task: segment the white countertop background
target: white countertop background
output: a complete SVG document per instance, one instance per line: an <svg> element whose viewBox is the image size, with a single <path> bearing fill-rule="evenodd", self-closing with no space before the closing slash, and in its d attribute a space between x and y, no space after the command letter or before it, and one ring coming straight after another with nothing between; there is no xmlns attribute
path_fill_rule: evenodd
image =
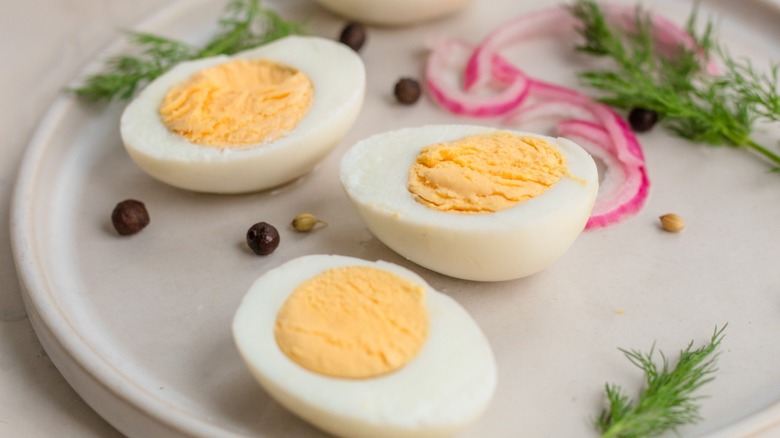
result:
<svg viewBox="0 0 780 438"><path fill-rule="evenodd" d="M92 59L105 47L120 36L120 29L130 27L172 0L0 0L0 208L4 212L0 218L0 352L0 437L112 437L121 435L97 415L70 387L54 366L39 343L25 313L11 252L9 232L9 207L20 160L37 124L63 87ZM780 429L767 430L761 437L780 436Z"/></svg>

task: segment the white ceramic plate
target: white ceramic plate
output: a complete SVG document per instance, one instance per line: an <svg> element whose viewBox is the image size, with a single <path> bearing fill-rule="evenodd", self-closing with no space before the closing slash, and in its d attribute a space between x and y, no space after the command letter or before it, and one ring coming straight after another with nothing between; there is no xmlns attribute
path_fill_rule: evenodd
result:
<svg viewBox="0 0 780 438"><path fill-rule="evenodd" d="M312 253L332 253L397 262L418 272L434 286L458 299L480 324L492 343L499 366L499 389L487 413L465 436L594 437L592 420L602 406L604 381L623 384L634 394L643 378L618 351L618 347L648 350L653 343L672 357L689 342L706 343L716 325L728 324L716 380L701 389L704 421L681 431L684 435L740 436L759 431L780 420L780 268L780 176L747 152L689 145L658 131L642 136L654 188L643 212L618 226L584 234L565 257L548 270L524 280L494 284L469 283L446 278L406 262L372 237L350 207L336 176L338 160L349 145L373 133L401 127L460 120L425 100L410 108L394 105L390 90L399 76L419 76L427 38L442 34L476 41L505 19L554 2L482 1L454 17L409 29L371 29L363 55L368 71L367 101L358 122L342 145L314 172L278 190L242 196L201 195L170 188L147 177L127 158L117 133L121 105L89 105L65 95L55 103L38 130L20 173L12 220L15 255L31 320L47 352L74 388L106 419L127 435L272 436L319 436L319 432L303 423L268 398L246 371L232 342L229 324L243 294L257 275L294 257ZM722 39L735 55L751 57L760 68L780 54L780 11L767 2L704 1L702 12L719 18ZM203 0L174 5L140 28L201 42L210 36L223 3ZM557 41L539 41L512 52L532 74L572 86L577 59ZM127 197L145 201L152 217L151 226L131 238L117 237L108 219L114 204ZM305 18L314 33L336 37L343 22L306 1L266 2L290 17ZM273 255L263 258L251 254L242 243L248 226L262 220L278 225L283 243ZM293 216L306 210L328 220L331 226L310 234L296 234L287 225ZM689 227L681 234L667 234L657 228L657 215L673 211L685 217ZM691 5L688 1L662 0L651 4L682 23ZM773 147L779 135L776 129L762 134Z"/></svg>

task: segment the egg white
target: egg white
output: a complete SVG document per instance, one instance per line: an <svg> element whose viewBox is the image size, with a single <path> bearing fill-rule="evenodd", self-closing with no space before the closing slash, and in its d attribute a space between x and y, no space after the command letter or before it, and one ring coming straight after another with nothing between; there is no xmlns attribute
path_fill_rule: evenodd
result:
<svg viewBox="0 0 780 438"><path fill-rule="evenodd" d="M242 356L255 378L270 395L289 410L321 429L343 437L423 437L448 436L468 425L486 408L496 388L496 366L492 351L484 335L469 314L453 299L432 289L422 278L405 268L382 261L373 262L349 257L329 255L309 255L290 261L264 274L249 289L235 315L233 322L233 336ZM274 326L277 313L287 298L301 282L332 267L365 265L392 272L424 287L430 322L428 339L416 357L401 369L376 378L354 380L324 376L305 369L286 356L279 348L274 338Z"/></svg>
<svg viewBox="0 0 780 438"><path fill-rule="evenodd" d="M469 4L472 0L342 0L316 0L321 4L336 13L350 19L366 23L385 25L406 25L432 19L453 13Z"/></svg>
<svg viewBox="0 0 780 438"><path fill-rule="evenodd" d="M528 276L547 267L564 254L584 228L593 206L598 189L598 175L595 163L586 151L569 140L519 132L514 133L541 137L557 147L566 159L569 173L576 179L565 177L541 195L507 209L492 213L478 214L463 214L444 212L419 204L407 190L409 170L421 149L434 143L452 141L467 136L495 132L496 128L466 125L432 125L382 133L358 142L347 151L340 162L340 178L345 191L369 229L380 241L409 260L434 271L457 278L480 281L503 281Z"/></svg>
<svg viewBox="0 0 780 438"><path fill-rule="evenodd" d="M181 63L149 84L126 108L121 118L120 133L129 156L149 175L165 183L188 190L216 193L236 193L262 190L290 181L310 171L338 144L356 120L362 106L365 87L365 70L363 62L355 52L342 44L319 37L290 36L257 48L236 54L231 57L219 56ZM184 137L169 130L159 117L159 106L171 87L186 80L193 74L205 68L223 63L232 59L265 59L295 68L307 75L313 84L314 96L308 112L295 128L278 140L269 143L223 149L195 144Z"/></svg>

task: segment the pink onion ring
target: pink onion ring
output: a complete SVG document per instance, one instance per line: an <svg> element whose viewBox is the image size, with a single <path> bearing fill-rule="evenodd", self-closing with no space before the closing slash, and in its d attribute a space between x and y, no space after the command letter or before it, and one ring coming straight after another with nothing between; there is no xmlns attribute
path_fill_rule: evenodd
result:
<svg viewBox="0 0 780 438"><path fill-rule="evenodd" d="M491 63L493 76L497 77L504 87L497 91L493 89L487 90L489 94L478 95L476 91L468 92L463 89L460 83L460 78L457 74L462 68L471 50L469 46L456 40L448 39L441 39L434 44L425 69L426 84L431 97L445 108L456 114L481 117L497 116L507 113L518 106L527 96L529 89L529 81L526 75L499 56L494 57Z"/></svg>
<svg viewBox="0 0 780 438"><path fill-rule="evenodd" d="M522 15L501 25L488 35L474 51L468 61L464 70L464 88L468 90L477 85L481 85L489 81L491 71L490 62L501 49L511 44L518 43L539 36L551 36L568 33L572 30L576 22L564 7L553 7L535 11L526 15Z"/></svg>
<svg viewBox="0 0 780 438"><path fill-rule="evenodd" d="M488 34L474 51L468 61L464 70L464 88L468 90L477 85L486 83L490 77L490 60L503 49L513 44L519 43L534 37L543 36L548 37L569 34L577 27L577 21L566 6L556 6L535 11L506 22ZM678 51L680 47L694 50L699 54L707 72L712 74L717 73L718 68L712 60L706 59L706 54L688 32L660 14L642 11L647 13L652 27L653 36L661 53L670 55ZM638 10L635 6L605 2L601 6L604 11L607 21L628 31L635 30Z"/></svg>
<svg viewBox="0 0 780 438"><path fill-rule="evenodd" d="M557 133L561 136L575 140L585 147L593 155L602 161L606 169L602 177L599 189L599 194L590 217L586 225L586 229L597 229L616 223L629 216L636 214L643 206L649 194L650 181L644 166L636 166L617 160L613 152L614 146L611 142L611 136L603 127L591 122L576 120L567 120L557 124Z"/></svg>

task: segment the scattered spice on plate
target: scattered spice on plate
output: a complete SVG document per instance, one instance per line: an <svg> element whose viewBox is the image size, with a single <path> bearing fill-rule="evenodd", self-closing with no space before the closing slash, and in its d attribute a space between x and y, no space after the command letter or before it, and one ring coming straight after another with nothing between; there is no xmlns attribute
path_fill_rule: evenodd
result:
<svg viewBox="0 0 780 438"><path fill-rule="evenodd" d="M256 255L268 255L274 252L280 244L280 237L277 229L273 226L265 222L260 222L251 226L247 232L246 236L246 240L249 247Z"/></svg>
<svg viewBox="0 0 780 438"><path fill-rule="evenodd" d="M318 224L322 224L327 227L327 222L321 220L314 215L309 213L301 213L296 216L293 220L291 224L294 229L299 232L308 232L314 229Z"/></svg>
<svg viewBox="0 0 780 438"><path fill-rule="evenodd" d="M638 107L631 110L629 114L629 122L632 129L636 132L646 132L653 128L659 119L658 113L655 111Z"/></svg>
<svg viewBox="0 0 780 438"><path fill-rule="evenodd" d="M339 41L351 48L356 52L360 50L365 43L366 39L366 29L362 24L355 22L349 22L343 29L339 37Z"/></svg>
<svg viewBox="0 0 780 438"><path fill-rule="evenodd" d="M678 232L685 228L685 223L682 217L678 215L673 213L668 213L670 214L665 214L659 217L661 226L665 231L670 232Z"/></svg>
<svg viewBox="0 0 780 438"><path fill-rule="evenodd" d="M150 217L144 203L133 199L127 199L117 204L114 209L111 216L112 223L117 232L121 235L130 235L138 233L150 223Z"/></svg>
<svg viewBox="0 0 780 438"><path fill-rule="evenodd" d="M422 93L420 82L412 78L402 78L395 84L394 93L397 101L403 104L410 105L418 101Z"/></svg>

